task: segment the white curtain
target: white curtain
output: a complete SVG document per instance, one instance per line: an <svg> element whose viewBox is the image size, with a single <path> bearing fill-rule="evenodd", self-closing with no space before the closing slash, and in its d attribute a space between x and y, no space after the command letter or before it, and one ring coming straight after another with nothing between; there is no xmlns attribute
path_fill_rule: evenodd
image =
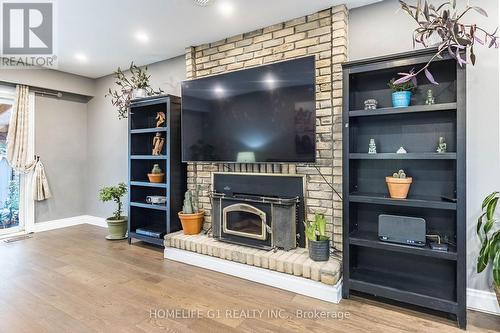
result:
<svg viewBox="0 0 500 333"><path fill-rule="evenodd" d="M34 94L29 92L29 86L17 85L15 99L11 115L7 137L7 160L12 168L17 171L23 173L28 173L34 169L32 184L33 200L44 200L50 197L51 193L45 173L43 165L39 160L35 159L33 154L34 148L30 142L34 134Z"/></svg>
<svg viewBox="0 0 500 333"><path fill-rule="evenodd" d="M7 159L11 167L18 172L27 173L33 168L36 162L33 155L28 157L28 142L30 126L29 97L29 89L27 86L17 85L15 99L11 115L7 137Z"/></svg>

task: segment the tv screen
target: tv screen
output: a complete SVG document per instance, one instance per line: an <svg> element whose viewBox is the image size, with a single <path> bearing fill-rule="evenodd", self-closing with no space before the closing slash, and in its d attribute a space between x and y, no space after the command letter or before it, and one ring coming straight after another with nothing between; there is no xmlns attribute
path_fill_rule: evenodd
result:
<svg viewBox="0 0 500 333"><path fill-rule="evenodd" d="M315 162L315 58L312 56L303 58L182 82L182 152L184 161L258 163Z"/></svg>

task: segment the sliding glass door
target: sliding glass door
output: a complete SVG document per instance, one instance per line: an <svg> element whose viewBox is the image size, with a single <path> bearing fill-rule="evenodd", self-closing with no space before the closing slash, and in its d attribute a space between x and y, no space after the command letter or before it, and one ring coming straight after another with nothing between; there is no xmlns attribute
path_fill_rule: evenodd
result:
<svg viewBox="0 0 500 333"><path fill-rule="evenodd" d="M6 159L7 151L6 141L9 128L9 122L12 111L12 107L14 103L14 96L15 90L9 87L4 88L0 87L0 236L7 234L24 231L24 225L20 218L20 190L21 176L10 167Z"/></svg>

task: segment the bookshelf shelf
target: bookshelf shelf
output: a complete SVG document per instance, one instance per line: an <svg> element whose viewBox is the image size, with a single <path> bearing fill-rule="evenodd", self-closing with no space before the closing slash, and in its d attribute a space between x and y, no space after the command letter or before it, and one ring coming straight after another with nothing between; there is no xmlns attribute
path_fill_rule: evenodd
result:
<svg viewBox="0 0 500 333"><path fill-rule="evenodd" d="M129 225L129 244L134 239L157 245L163 246L163 238L151 235L162 235L181 230L180 222L177 215L182 205L182 197L186 187L186 166L181 162L180 131L180 97L166 95L132 101L129 113L129 189L130 201L128 205ZM165 174L164 183L150 183L147 176L154 164L158 164ZM153 137L160 132L165 141L161 155L152 155ZM166 205L154 205L146 203L146 196L163 196L167 198ZM156 127L156 115L159 111L166 115L165 123L160 127Z"/></svg>
<svg viewBox="0 0 500 333"><path fill-rule="evenodd" d="M435 50L431 50L412 52L343 64L343 273L343 297L348 298L352 291L356 291L449 313L455 316L459 327L466 328L466 228L465 155L466 151L465 132L465 69L457 65L455 60L448 57L431 62L430 71L439 77L440 86L427 83L425 77L419 78L419 86L412 96L411 106L403 108L392 108L391 92L386 83L400 72L406 72L427 62ZM437 234L449 240L449 251L443 252L432 250L429 245L420 247L384 242L378 239L378 217L383 214L424 218L426 225L426 234ZM414 179L407 199L393 199L389 197L385 177L401 169ZM448 153L436 153L436 147L440 137L444 137L448 146ZM363 110L365 99L377 99L379 108L375 110ZM433 89L437 104L425 105L425 96L428 89ZM368 144L373 137L379 154L368 154ZM402 146L407 150L407 154L388 153L397 151Z"/></svg>

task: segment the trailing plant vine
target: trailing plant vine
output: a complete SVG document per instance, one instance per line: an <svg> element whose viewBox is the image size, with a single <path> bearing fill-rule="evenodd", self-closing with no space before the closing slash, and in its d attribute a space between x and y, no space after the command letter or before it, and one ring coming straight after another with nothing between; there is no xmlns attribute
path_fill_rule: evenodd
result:
<svg viewBox="0 0 500 333"><path fill-rule="evenodd" d="M118 110L118 118L120 119L127 118L129 105L132 98L134 89L145 89L148 96L160 94L164 92L160 87L156 92L149 84L150 75L147 74L147 66L143 69L137 66L132 62L129 69L131 76L129 79L127 77L120 67L113 73L115 80L115 84L119 87L118 90L112 90L110 87L105 97L111 97L111 102Z"/></svg>
<svg viewBox="0 0 500 333"><path fill-rule="evenodd" d="M429 64L437 58L442 58L442 53L446 52L462 66L467 63L467 53L471 62L475 66L476 60L476 56L474 52L474 47L476 43L485 46L499 48L499 41L496 35L498 28L491 33L480 27L475 24L464 23L461 21L466 14L472 10L486 17L488 16L487 12L480 7L467 5L464 10L457 10L456 0L450 0L443 3L436 7L426 1L418 0L416 5L409 5L404 1L400 0L401 8L407 13L417 22L418 26L413 33L413 46L420 44L426 47L433 45L435 40L439 40L437 50L433 57L421 68L416 71L412 70L408 73L397 73L402 76L393 83L400 84L412 80L416 86L416 76L423 72L429 81L434 84L438 84L429 70Z"/></svg>

